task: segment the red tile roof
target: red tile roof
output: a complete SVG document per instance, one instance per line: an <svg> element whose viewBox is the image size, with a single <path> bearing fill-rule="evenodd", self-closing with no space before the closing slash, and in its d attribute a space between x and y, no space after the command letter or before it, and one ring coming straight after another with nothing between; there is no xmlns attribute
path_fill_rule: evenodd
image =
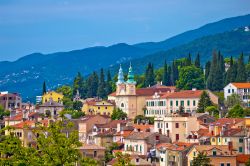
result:
<svg viewBox="0 0 250 166"><path fill-rule="evenodd" d="M154 128L154 125L144 124L133 124L133 127L138 130L143 131L150 130L148 129Z"/></svg>
<svg viewBox="0 0 250 166"><path fill-rule="evenodd" d="M250 83L232 83L235 87L240 88L250 88Z"/></svg>
<svg viewBox="0 0 250 166"><path fill-rule="evenodd" d="M17 129L22 129L26 127L30 127L35 124L35 121L26 121L22 122L11 126Z"/></svg>
<svg viewBox="0 0 250 166"><path fill-rule="evenodd" d="M97 124L95 125L99 128L117 128L117 125L120 124L125 124L129 121L125 120L112 120L111 122L104 124Z"/></svg>
<svg viewBox="0 0 250 166"><path fill-rule="evenodd" d="M249 155L245 154L240 154L236 156L236 159L238 163L245 163L250 159L250 155L248 154Z"/></svg>
<svg viewBox="0 0 250 166"><path fill-rule="evenodd" d="M175 142L173 143L163 143L156 145L156 148L159 149L163 147L170 150L178 151L182 151L186 149L187 148L192 147L190 146L195 145L191 143L179 142Z"/></svg>
<svg viewBox="0 0 250 166"><path fill-rule="evenodd" d="M161 97L163 98L200 98L201 94L202 94L203 90L183 90L183 91L171 93L166 93L166 94Z"/></svg>
<svg viewBox="0 0 250 166"><path fill-rule="evenodd" d="M216 121L212 123L209 124L212 125L213 125L221 127L224 125L228 125L230 127L241 122L243 122L246 120L243 118L221 118Z"/></svg>
<svg viewBox="0 0 250 166"><path fill-rule="evenodd" d="M14 116L9 118L9 121L21 121L23 118L23 113L22 112L18 113L18 114Z"/></svg>

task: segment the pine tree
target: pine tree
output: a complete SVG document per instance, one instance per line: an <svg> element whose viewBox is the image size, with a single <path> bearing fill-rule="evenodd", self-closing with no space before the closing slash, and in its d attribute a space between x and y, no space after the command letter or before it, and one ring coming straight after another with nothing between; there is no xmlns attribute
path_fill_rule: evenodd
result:
<svg viewBox="0 0 250 166"><path fill-rule="evenodd" d="M163 71L163 76L162 81L163 85L167 85L169 77L168 79L169 72L168 74L168 66L165 60Z"/></svg>
<svg viewBox="0 0 250 166"><path fill-rule="evenodd" d="M212 62L208 61L205 66L205 81L206 81L209 75L211 63Z"/></svg>
<svg viewBox="0 0 250 166"><path fill-rule="evenodd" d="M198 105L197 112L202 113L204 113L206 108L209 106L212 106L213 105L207 92L205 91L203 91L200 98Z"/></svg>
<svg viewBox="0 0 250 166"><path fill-rule="evenodd" d="M107 75L106 88L106 93L107 95L111 93L112 93L112 80L111 75L109 70L108 69Z"/></svg>
<svg viewBox="0 0 250 166"><path fill-rule="evenodd" d="M146 69L145 78L145 84L144 82L145 87L151 86L155 84L155 78L153 64L149 63Z"/></svg>
<svg viewBox="0 0 250 166"><path fill-rule="evenodd" d="M82 97L83 95L83 84L84 86L83 78L80 72L78 72L77 75L74 80L73 87L73 96L75 96L77 92L78 90L80 94Z"/></svg>
<svg viewBox="0 0 250 166"><path fill-rule="evenodd" d="M178 66L176 62L177 61L173 61L171 69L171 85L175 85L176 84L176 80L178 80L179 74L178 70Z"/></svg>
<svg viewBox="0 0 250 166"><path fill-rule="evenodd" d="M190 55L190 52L186 60L186 66L188 66L192 65L191 53Z"/></svg>
<svg viewBox="0 0 250 166"><path fill-rule="evenodd" d="M199 53L198 53L195 60L195 66L198 68L200 68L200 57Z"/></svg>
<svg viewBox="0 0 250 166"><path fill-rule="evenodd" d="M100 72L99 82L98 85L97 96L101 98L107 97L106 96L105 83L104 72L103 67Z"/></svg>
<svg viewBox="0 0 250 166"><path fill-rule="evenodd" d="M237 64L234 63L233 58L231 55L230 62L230 66L227 71L226 73L225 80L225 85L229 84L231 82L235 82L236 77L237 73Z"/></svg>
<svg viewBox="0 0 250 166"><path fill-rule="evenodd" d="M245 82L247 78L245 66L244 61L243 52L238 59L237 66L237 71L236 82Z"/></svg>
<svg viewBox="0 0 250 166"><path fill-rule="evenodd" d="M43 95L46 94L47 90L46 88L46 84L44 80L43 85L43 89L42 93Z"/></svg>
<svg viewBox="0 0 250 166"><path fill-rule="evenodd" d="M87 81L87 85L88 89L87 90L87 97L96 97L97 95L98 84L99 82L98 76L96 72L94 72L88 77Z"/></svg>

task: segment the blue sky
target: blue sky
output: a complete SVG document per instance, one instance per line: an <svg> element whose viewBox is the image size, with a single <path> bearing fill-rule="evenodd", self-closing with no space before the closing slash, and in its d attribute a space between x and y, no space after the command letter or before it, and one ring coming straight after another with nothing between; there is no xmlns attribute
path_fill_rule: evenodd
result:
<svg viewBox="0 0 250 166"><path fill-rule="evenodd" d="M106 46L123 42L131 44L148 41L160 41L184 31L197 28L207 23L217 21L224 18L246 14L250 13L250 0L210 0L206 1L202 0L67 0L0 0L0 61L7 60L13 61L20 57L34 52L49 53L61 51L66 51L88 47L103 45Z"/></svg>

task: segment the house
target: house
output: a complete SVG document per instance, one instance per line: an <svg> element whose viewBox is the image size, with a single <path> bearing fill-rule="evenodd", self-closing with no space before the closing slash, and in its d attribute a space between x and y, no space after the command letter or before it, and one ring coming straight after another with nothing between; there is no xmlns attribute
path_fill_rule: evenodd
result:
<svg viewBox="0 0 250 166"><path fill-rule="evenodd" d="M56 91L48 91L50 92L45 92L47 93L43 94L42 98L42 102L43 104L52 100L53 101L58 103L62 103L63 95L63 94L55 92Z"/></svg>
<svg viewBox="0 0 250 166"><path fill-rule="evenodd" d="M199 90L194 89L190 90L181 90L183 91L168 93L170 92L164 93L156 93L151 97L146 99L146 105L145 116L147 117L168 116L168 115L174 113L182 111L180 110L181 108L183 112L191 113L196 111L198 107L198 103L203 92L203 90ZM216 96L211 92L207 93L209 94L210 98L213 98L213 100L217 105L218 103L218 97Z"/></svg>
<svg viewBox="0 0 250 166"><path fill-rule="evenodd" d="M168 92L173 92L177 88L173 87L163 86L158 84L154 86L151 85L151 87L145 88L136 89L136 83L134 79L134 75L133 71L132 66L130 66L128 74L128 80L124 82L124 77L122 68L120 67L118 75L118 80L116 84L116 92L114 92L108 96L108 100L112 100L115 101L116 107L117 107L123 110L127 114L130 119L134 119L137 115L144 115L144 111L146 100L146 98L150 97L157 92L159 93Z"/></svg>
<svg viewBox="0 0 250 166"><path fill-rule="evenodd" d="M178 141L183 142L185 142L188 135L191 131L197 131L199 128L199 122L195 116L191 116L188 114L182 114L184 115L178 114L173 114L170 116L156 117L154 123L154 131L165 135L170 138L174 142Z"/></svg>
<svg viewBox="0 0 250 166"><path fill-rule="evenodd" d="M236 156L237 154L235 150L230 145L195 145L191 148L187 154L187 161L188 159L187 165L190 166L191 166L192 163L195 157L197 157L199 153L204 153L210 160L210 164L216 166L236 166Z"/></svg>
<svg viewBox="0 0 250 166"><path fill-rule="evenodd" d="M233 94L235 94L239 95L241 99L245 104L246 107L250 107L250 84L249 82L247 83L230 83L224 87L224 98L226 99Z"/></svg>
<svg viewBox="0 0 250 166"><path fill-rule="evenodd" d="M246 137L245 126L245 119L243 118L221 118L214 122L209 125L209 132L211 135L210 139L211 145L225 145L232 144L233 148L237 150L237 153L241 154L244 153L245 148L244 139Z"/></svg>
<svg viewBox="0 0 250 166"><path fill-rule="evenodd" d="M3 106L5 110L13 110L17 108L21 108L22 104L22 100L21 96L17 93L10 93L7 91L5 92L0 92L0 105L2 105Z"/></svg>
<svg viewBox="0 0 250 166"><path fill-rule="evenodd" d="M124 138L124 153L139 155L147 155L150 151L151 150L155 150L155 145L157 145L159 143L169 143L170 141L170 139L166 136L162 135L158 133L144 132L132 132L131 134Z"/></svg>
<svg viewBox="0 0 250 166"><path fill-rule="evenodd" d="M134 155L130 156L130 164L134 165L135 166L155 166L155 164L154 164L149 161L148 161L142 157L137 155ZM117 159L116 158L112 159L109 163L108 161L107 166L111 166L115 164L117 161Z"/></svg>
<svg viewBox="0 0 250 166"><path fill-rule="evenodd" d="M191 143L195 143L203 145L210 145L211 143L210 144L210 139L212 135L213 134L209 133L209 129L204 129L200 128L199 130L195 131L191 131L188 135L186 139L188 140L185 142Z"/></svg>
<svg viewBox="0 0 250 166"><path fill-rule="evenodd" d="M109 116L101 115L87 115L78 120L79 136L79 141L83 143L87 143L88 141L93 139L91 135L89 134L92 134L93 126L97 124L105 124L111 121L111 120Z"/></svg>
<svg viewBox="0 0 250 166"><path fill-rule="evenodd" d="M40 113L45 115L47 116L51 116L51 117L56 119L57 118L59 117L60 113L64 108L64 105L62 103L54 101L50 98L50 100L46 102L45 102L38 106L39 107L39 111Z"/></svg>
<svg viewBox="0 0 250 166"><path fill-rule="evenodd" d="M90 99L87 99L83 101L83 105L82 110L85 114L86 115L96 115L98 114L103 115L107 115L111 116L112 113L115 107L115 104L113 102L109 101L101 100L94 98Z"/></svg>
<svg viewBox="0 0 250 166"><path fill-rule="evenodd" d="M157 147L157 152L160 159L160 166L167 166L171 165L178 166L186 166L187 164L187 157L186 155L187 153L194 144L187 143L183 142L176 142L172 143L166 143L158 144Z"/></svg>
<svg viewBox="0 0 250 166"><path fill-rule="evenodd" d="M106 151L105 147L103 147L93 144L83 144L82 146L77 148L80 152L80 153L83 157L87 157L92 158L96 160L101 161L104 159L105 155L105 149Z"/></svg>

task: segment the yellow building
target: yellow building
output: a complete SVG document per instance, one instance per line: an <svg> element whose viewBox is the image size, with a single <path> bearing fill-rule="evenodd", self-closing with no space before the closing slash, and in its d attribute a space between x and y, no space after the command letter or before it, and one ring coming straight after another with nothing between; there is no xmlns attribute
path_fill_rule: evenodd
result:
<svg viewBox="0 0 250 166"><path fill-rule="evenodd" d="M45 103L51 101L49 100L53 100L55 102L61 103L64 96L61 94L54 91L49 91L51 92L48 92L42 96L42 103Z"/></svg>
<svg viewBox="0 0 250 166"><path fill-rule="evenodd" d="M93 99L88 99L83 102L83 104L82 111L87 115L98 115L96 114L105 115L111 115L113 111L115 106L114 103L113 103L109 101Z"/></svg>

